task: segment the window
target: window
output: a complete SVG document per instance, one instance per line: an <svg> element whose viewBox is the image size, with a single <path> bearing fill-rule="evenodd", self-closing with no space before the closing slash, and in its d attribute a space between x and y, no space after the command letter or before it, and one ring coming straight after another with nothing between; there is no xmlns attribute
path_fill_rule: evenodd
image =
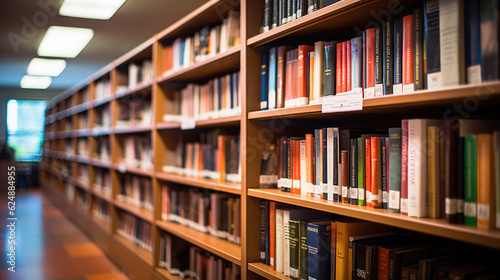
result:
<svg viewBox="0 0 500 280"><path fill-rule="evenodd" d="M7 106L7 143L15 152L15 160L20 161L40 161L42 154L42 145L44 133L46 103L45 101L23 100L15 100L13 99L8 101Z"/></svg>

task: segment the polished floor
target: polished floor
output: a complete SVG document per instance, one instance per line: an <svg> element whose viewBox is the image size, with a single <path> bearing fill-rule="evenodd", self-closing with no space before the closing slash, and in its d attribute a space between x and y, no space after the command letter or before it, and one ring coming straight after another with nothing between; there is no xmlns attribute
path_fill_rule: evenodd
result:
<svg viewBox="0 0 500 280"><path fill-rule="evenodd" d="M41 191L32 191L17 192L15 215L17 219L15 223L15 272L8 271L10 254L9 236L11 232L9 225L12 220L8 220L9 216L7 193L0 191L0 232L1 236L0 243L2 255L0 267L0 279L12 280L114 280L128 279L103 253L100 249L83 234L80 229L64 216L62 212L51 203L50 199L43 196Z"/></svg>

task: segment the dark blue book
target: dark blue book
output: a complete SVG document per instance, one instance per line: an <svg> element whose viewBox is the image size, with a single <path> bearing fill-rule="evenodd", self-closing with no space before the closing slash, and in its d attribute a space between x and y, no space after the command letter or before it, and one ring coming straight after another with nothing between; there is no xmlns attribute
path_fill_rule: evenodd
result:
<svg viewBox="0 0 500 280"><path fill-rule="evenodd" d="M349 166L350 164L349 173L350 182L349 197L349 203L355 205L359 204L358 203L358 175L357 177L358 169L358 154L357 139L350 139L350 159Z"/></svg>
<svg viewBox="0 0 500 280"><path fill-rule="evenodd" d="M322 157L323 163L323 174L322 180L323 186L327 186L328 176L328 162L327 141L327 128L322 128L322 147L323 159ZM326 187L322 187L322 197L323 199L328 200L328 194L327 189Z"/></svg>
<svg viewBox="0 0 500 280"><path fill-rule="evenodd" d="M269 53L269 57L268 80L268 109L276 109L277 95L276 96L277 90L277 47L272 47Z"/></svg>
<svg viewBox="0 0 500 280"><path fill-rule="evenodd" d="M297 4L298 0L292 0L292 21L296 19L297 19L297 8L298 8Z"/></svg>
<svg viewBox="0 0 500 280"><path fill-rule="evenodd" d="M268 109L268 99L267 101L268 96L268 92L267 87L268 83L267 74L267 57L265 54L261 59L261 97L260 110L264 110Z"/></svg>
<svg viewBox="0 0 500 280"><path fill-rule="evenodd" d="M467 83L476 83L481 82L481 18L480 1L466 0L464 2L465 7L464 11L465 41L465 57L467 73Z"/></svg>
<svg viewBox="0 0 500 280"><path fill-rule="evenodd" d="M335 41L325 43L325 61L324 84L324 96L335 95L336 91L336 85L335 87L336 79L336 48L337 42Z"/></svg>
<svg viewBox="0 0 500 280"><path fill-rule="evenodd" d="M393 48L393 31L392 22L388 21L383 23L383 29L384 32L383 37L383 73L384 91L384 95L393 94L393 83L394 75L393 71L394 67L393 56L394 49Z"/></svg>
<svg viewBox="0 0 500 280"><path fill-rule="evenodd" d="M339 0L322 0L321 3L321 8L322 8L335 3L341 1Z"/></svg>
<svg viewBox="0 0 500 280"><path fill-rule="evenodd" d="M414 61L413 66L414 80L413 78L414 86L414 90L422 90L424 87L423 75L424 71L423 56L424 51L423 48L423 12L421 7L413 9L413 37L414 35L413 41L414 45L413 50L413 57Z"/></svg>
<svg viewBox="0 0 500 280"><path fill-rule="evenodd" d="M330 279L330 253L331 231L331 221L325 221L321 222L313 222L308 224L307 229L308 258L308 269L309 279L324 280Z"/></svg>
<svg viewBox="0 0 500 280"><path fill-rule="evenodd" d="M281 8L280 6L281 16L281 25L286 24L288 21L288 6L287 8L288 2L290 0L280 0Z"/></svg>
<svg viewBox="0 0 500 280"><path fill-rule="evenodd" d="M376 26L375 29L375 96L379 96L383 95L383 83L384 85L383 76L383 52L384 54L383 47L383 37L382 33L383 31L383 27L381 26Z"/></svg>
<svg viewBox="0 0 500 280"><path fill-rule="evenodd" d="M269 255L270 257L269 244L269 202L265 200L261 200L260 203L260 255L260 259L262 263L268 265L270 264L270 260Z"/></svg>
<svg viewBox="0 0 500 280"><path fill-rule="evenodd" d="M394 69L393 67L394 74L394 78L393 83L394 85L401 84L402 84L402 38L403 34L402 25L402 20L403 19L399 18L394 20L394 26L393 24L394 34ZM397 92L392 92L395 93Z"/></svg>
<svg viewBox="0 0 500 280"><path fill-rule="evenodd" d="M441 74L440 57L440 36L439 13L439 0L428 0L424 2L424 30L425 52L426 70L425 87L428 89L434 89L439 87L441 82L440 76ZM478 44L478 51L480 54L480 47Z"/></svg>
<svg viewBox="0 0 500 280"><path fill-rule="evenodd" d="M499 45L499 5L498 0L481 0L481 54L482 62L481 67L482 81L494 81L499 79L500 72L499 68L500 64Z"/></svg>
<svg viewBox="0 0 500 280"><path fill-rule="evenodd" d="M264 13L263 28L263 32L266 32L270 30L271 22L272 18L271 11L272 7L270 6L272 5L271 0L265 0Z"/></svg>
<svg viewBox="0 0 500 280"><path fill-rule="evenodd" d="M278 20L278 2L281 0L272 0L272 16L271 29L274 28L275 28L279 25Z"/></svg>

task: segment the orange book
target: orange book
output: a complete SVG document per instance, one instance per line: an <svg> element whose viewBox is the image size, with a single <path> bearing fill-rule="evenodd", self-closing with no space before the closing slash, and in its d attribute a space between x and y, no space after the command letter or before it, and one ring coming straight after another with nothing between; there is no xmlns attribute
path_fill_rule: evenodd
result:
<svg viewBox="0 0 500 280"><path fill-rule="evenodd" d="M371 206L371 184L371 178L372 180L371 171L371 139L366 137L365 142L365 179L366 191L365 189L366 195L366 199L365 197L366 202L366 206Z"/></svg>
<svg viewBox="0 0 500 280"><path fill-rule="evenodd" d="M380 137L371 137L371 207L381 207L381 148L381 144Z"/></svg>
<svg viewBox="0 0 500 280"><path fill-rule="evenodd" d="M162 50L163 70L162 74L172 69L173 69L173 46L171 45L166 45Z"/></svg>
<svg viewBox="0 0 500 280"><path fill-rule="evenodd" d="M311 52L309 56L310 61L309 63L310 67L309 72L309 82L310 80L309 87L309 93L310 97L313 93L314 91L314 67L315 53L313 52Z"/></svg>
<svg viewBox="0 0 500 280"><path fill-rule="evenodd" d="M411 14L403 17L403 62L402 66L403 82L403 86L413 84L413 17Z"/></svg>
<svg viewBox="0 0 500 280"><path fill-rule="evenodd" d="M275 250L276 238L276 202L270 200L269 205L269 224L270 230L269 228L270 238L270 265L271 269L275 270L276 254Z"/></svg>
<svg viewBox="0 0 500 280"><path fill-rule="evenodd" d="M346 91L351 91L352 86L351 83L351 40L348 40L346 43L347 47L346 45Z"/></svg>
<svg viewBox="0 0 500 280"><path fill-rule="evenodd" d="M294 193L300 194L301 193L300 174L300 140L293 140L293 144L292 148L294 149L294 154L293 152L294 158L293 164L294 172L294 178L293 176L294 184Z"/></svg>
<svg viewBox="0 0 500 280"><path fill-rule="evenodd" d="M342 77L341 84L341 92L344 93L347 91L347 47L347 41L344 41L342 44L342 69L341 73Z"/></svg>
<svg viewBox="0 0 500 280"><path fill-rule="evenodd" d="M294 53L295 49L293 50L287 51L286 55L285 78L285 82L284 107L292 107L294 96L293 88L294 80L297 78L293 76L293 63Z"/></svg>
<svg viewBox="0 0 500 280"><path fill-rule="evenodd" d="M309 53L314 50L314 46L304 45L299 45L298 49L298 53L297 78L297 106L303 105L308 105L307 90L307 61Z"/></svg>
<svg viewBox="0 0 500 280"><path fill-rule="evenodd" d="M277 61L277 82L276 80L277 88L277 94L276 92L277 99L276 108L282 108L284 107L285 93L285 74L286 64L286 54L290 47L282 46L278 47L277 56L278 54Z"/></svg>
<svg viewBox="0 0 500 280"><path fill-rule="evenodd" d="M371 28L366 30L366 56L367 54L366 61L366 86L367 88L371 88L375 86L375 28Z"/></svg>
<svg viewBox="0 0 500 280"><path fill-rule="evenodd" d="M312 134L307 134L305 135L306 145L306 185L309 184L313 184L313 146L314 138ZM308 191L310 192L306 192L306 195L312 197L312 192Z"/></svg>
<svg viewBox="0 0 500 280"><path fill-rule="evenodd" d="M494 149L493 144L493 134L478 134L477 137L477 227L486 228L494 228L496 219L495 214L495 177L494 179L495 162L493 153Z"/></svg>
<svg viewBox="0 0 500 280"><path fill-rule="evenodd" d="M342 93L342 52L343 50L342 43L337 43L336 50L336 86L335 93L337 94Z"/></svg>

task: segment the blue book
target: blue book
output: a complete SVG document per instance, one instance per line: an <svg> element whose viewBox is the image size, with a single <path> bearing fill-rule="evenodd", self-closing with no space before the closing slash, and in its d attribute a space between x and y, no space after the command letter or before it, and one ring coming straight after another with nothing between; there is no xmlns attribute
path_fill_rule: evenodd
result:
<svg viewBox="0 0 500 280"><path fill-rule="evenodd" d="M268 109L276 109L276 103L277 81L277 47L272 47L269 53L269 59L268 80Z"/></svg>
<svg viewBox="0 0 500 280"><path fill-rule="evenodd" d="M394 31L394 69L393 67L394 75L394 79L393 81L394 85L398 84L402 84L402 38L403 34L402 25L402 20L403 19L399 18L394 20L394 27L393 25Z"/></svg>
<svg viewBox="0 0 500 280"><path fill-rule="evenodd" d="M481 82L481 35L481 20L480 1L466 0L464 3L465 7L464 12L465 10L465 54L467 74L467 83L474 83Z"/></svg>
<svg viewBox="0 0 500 280"><path fill-rule="evenodd" d="M435 85L436 82L440 82L439 76L441 71L440 60L440 36L439 13L439 0L427 0L424 4L424 34L425 50L426 72L427 76L425 79L425 87L428 89L433 89L439 87L439 83ZM477 47L480 54L480 46Z"/></svg>
<svg viewBox="0 0 500 280"><path fill-rule="evenodd" d="M320 222L312 222L308 224L307 229L308 262L308 266L309 280L326 280L330 279L330 259L331 225L331 221L324 221Z"/></svg>
<svg viewBox="0 0 500 280"><path fill-rule="evenodd" d="M267 80L267 57L265 54L263 57L262 55L261 66L261 97L260 110L264 110L268 109L268 102L267 97L268 99Z"/></svg>
<svg viewBox="0 0 500 280"><path fill-rule="evenodd" d="M358 37L351 39L351 88L354 89L363 87L362 82L363 78L362 74L363 66L363 37Z"/></svg>
<svg viewBox="0 0 500 280"><path fill-rule="evenodd" d="M336 49L337 42L335 41L325 43L325 63L324 82L325 86L324 87L324 96L334 95L336 94L336 90L335 86L336 78Z"/></svg>
<svg viewBox="0 0 500 280"><path fill-rule="evenodd" d="M384 95L393 94L393 81L394 77L393 70L394 65L393 64L393 32L392 23L389 21L383 23L383 75L384 91Z"/></svg>

